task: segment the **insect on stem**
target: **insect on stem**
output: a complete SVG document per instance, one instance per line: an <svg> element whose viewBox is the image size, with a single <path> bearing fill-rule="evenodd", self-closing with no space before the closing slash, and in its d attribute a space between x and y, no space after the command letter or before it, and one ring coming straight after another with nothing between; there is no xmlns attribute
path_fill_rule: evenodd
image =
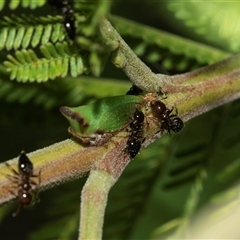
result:
<svg viewBox="0 0 240 240"><path fill-rule="evenodd" d="M11 216L16 217L19 213L21 208L24 207L28 207L33 205L38 199L38 188L41 182L41 171L36 175L32 174L34 169L33 164L27 156L24 151L22 151L19 157L18 162L18 171L17 171L11 167L7 162L6 166L10 169L13 174L14 175L7 175L7 178L13 183L13 187L8 191L17 197L18 204L16 211ZM38 178L38 183L37 183L32 179L34 178ZM17 192L15 191L17 188Z"/></svg>

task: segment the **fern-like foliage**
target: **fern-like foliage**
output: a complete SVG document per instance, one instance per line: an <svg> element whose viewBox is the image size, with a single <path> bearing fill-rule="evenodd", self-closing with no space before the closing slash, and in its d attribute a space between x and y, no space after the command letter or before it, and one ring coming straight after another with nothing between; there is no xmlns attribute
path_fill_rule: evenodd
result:
<svg viewBox="0 0 240 240"><path fill-rule="evenodd" d="M131 46L136 54L142 57L146 58L147 61L157 63L155 62L159 62L162 67L169 71L180 72L189 71L193 69L201 67L201 66L210 64L223 59L231 55L227 51L225 52L219 49L215 48L177 36L173 34L165 32L161 30L157 29L115 16L111 16L111 20L115 23L113 24L122 36L132 37L129 41Z"/></svg>
<svg viewBox="0 0 240 240"><path fill-rule="evenodd" d="M82 57L75 52L71 50L66 42L61 43L57 43L56 45L49 43L40 47L40 50L44 57L45 58L39 58L33 50L26 50L16 51L15 56L7 55L8 61L3 62L11 74L10 79L16 79L23 82L30 81L34 81L41 82L46 81L49 79L53 79L57 77L65 77L70 69L70 75L75 76L75 77L85 72L87 68L87 65L84 61Z"/></svg>
<svg viewBox="0 0 240 240"><path fill-rule="evenodd" d="M82 26L81 30L80 30L82 34L89 37L91 36L95 36L96 34L96 29L101 18L102 16L106 16L109 12L112 4L113 4L113 1L103 1L99 0L93 1L85 1L79 0L81 1L75 1L74 4L74 8L78 11L82 13L84 12L85 18L86 16L86 21L81 24Z"/></svg>
<svg viewBox="0 0 240 240"><path fill-rule="evenodd" d="M210 43L218 47L234 53L238 53L240 49L239 39L240 35L240 31L238 27L240 23L239 16L239 11L240 5L239 1L225 2L212 2L204 1L200 2L190 1L170 1L166 2L169 9L173 12L177 19L181 21L193 32L205 39ZM198 17L196 22L196 16ZM204 12L204 14L200 13Z"/></svg>
<svg viewBox="0 0 240 240"><path fill-rule="evenodd" d="M12 10L14 10L20 6L24 8L26 8L35 9L35 8L43 6L45 4L46 0L15 0L0 0L0 12L7 3L9 7Z"/></svg>
<svg viewBox="0 0 240 240"><path fill-rule="evenodd" d="M52 17L54 16L38 17L31 15L27 16L23 14L20 16L12 15L10 17L5 15L3 19L0 23L0 29L1 27L0 36L1 41L0 44L0 50L6 48L7 51L12 49L16 50L20 48L27 48L30 46L34 48L35 47L40 44L44 45L50 41L53 42L62 41L66 36L65 32L62 25L60 16Z"/></svg>
<svg viewBox="0 0 240 240"><path fill-rule="evenodd" d="M119 80L111 81L107 79L99 79L87 77L76 78L68 77L54 81L50 81L39 84L37 82L31 83L25 83L13 81L9 81L9 78L6 72L6 75L2 75L0 81L0 100L8 103L12 103L17 102L23 104L30 103L35 105L40 106L46 109L51 109L63 105L76 106L86 104L97 99L102 98L111 92L114 95L120 95L128 90L130 85ZM98 84L102 82L105 84ZM96 85L98 86L96 89Z"/></svg>
<svg viewBox="0 0 240 240"><path fill-rule="evenodd" d="M99 76L103 69L108 53L96 37L96 27L101 16L109 11L110 2L104 3L100 1L85 3L83 4L81 1L76 4L76 10L74 13L76 21L74 23L77 27L77 34L74 43L67 38L67 33L64 27L63 22L64 15L60 16L51 16L47 15L43 16L23 15L16 15L12 14L11 16L3 15L3 19L0 23L0 37L2 40L0 44L0 49L15 50L15 56L9 55L4 63L10 73L10 79L15 79L22 82L32 81L42 82L59 77L64 77L68 74L75 77L84 73L91 73L94 75ZM14 5L12 0L10 9L15 9L22 3L23 7L42 6L46 1L16 1ZM38 57L39 51L43 54L42 58ZM77 10L81 11L81 17L77 12ZM96 4L99 8L93 8ZM3 1L2 5L7 2ZM81 47L81 51L77 50ZM67 41L63 42L64 38ZM35 2L35 4L30 3Z"/></svg>

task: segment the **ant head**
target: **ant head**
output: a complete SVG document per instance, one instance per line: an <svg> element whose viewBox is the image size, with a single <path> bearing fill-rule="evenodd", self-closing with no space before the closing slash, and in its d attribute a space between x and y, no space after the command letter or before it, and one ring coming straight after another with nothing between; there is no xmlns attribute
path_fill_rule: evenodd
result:
<svg viewBox="0 0 240 240"><path fill-rule="evenodd" d="M20 172L26 174L31 174L33 170L33 165L31 161L29 159L25 153L26 152L21 152L21 154L19 158L18 167Z"/></svg>
<svg viewBox="0 0 240 240"><path fill-rule="evenodd" d="M135 85L133 84L132 86L126 94L127 95L139 95L144 91L142 90Z"/></svg>
<svg viewBox="0 0 240 240"><path fill-rule="evenodd" d="M144 115L143 112L142 112L137 109L136 110L134 114L134 119L138 121L136 122L143 123L144 119Z"/></svg>
<svg viewBox="0 0 240 240"><path fill-rule="evenodd" d="M179 132L183 127L184 126L183 121L179 118L177 117L173 119L171 125L171 130L175 132Z"/></svg>

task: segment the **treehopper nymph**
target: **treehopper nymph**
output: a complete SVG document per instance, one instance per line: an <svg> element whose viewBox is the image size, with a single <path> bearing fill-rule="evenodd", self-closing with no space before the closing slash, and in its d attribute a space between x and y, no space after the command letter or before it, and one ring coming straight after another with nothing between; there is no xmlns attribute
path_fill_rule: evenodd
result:
<svg viewBox="0 0 240 240"><path fill-rule="evenodd" d="M101 145L107 141L117 132L128 125L136 109L136 106L140 104L142 100L142 96L123 95L125 96L118 96L110 97L98 100L92 104L75 107L68 107L64 106L60 108L60 112L69 120L70 126L68 130L71 135L77 140L81 143L87 145Z"/></svg>

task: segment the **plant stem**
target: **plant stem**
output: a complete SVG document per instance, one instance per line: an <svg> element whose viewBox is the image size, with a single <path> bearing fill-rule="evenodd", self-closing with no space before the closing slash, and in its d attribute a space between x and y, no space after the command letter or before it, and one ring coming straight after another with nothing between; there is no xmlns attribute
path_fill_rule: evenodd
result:
<svg viewBox="0 0 240 240"><path fill-rule="evenodd" d="M93 170L91 170L90 175L82 191L81 206L81 219L79 229L79 239L97 239L95 240L101 239L102 235L103 223L104 215L108 197L109 192L114 183L115 183L122 173L126 166L131 160L125 150L126 146L126 138L121 137L119 138L122 134L114 138L113 143L114 148L99 161L96 164ZM115 139L121 139L116 146Z"/></svg>
<svg viewBox="0 0 240 240"><path fill-rule="evenodd" d="M80 145L72 140L68 139L37 151L27 154L30 159L33 163L34 167L34 174L37 174L41 169L41 186L38 186L40 190L47 189L71 179L78 178L91 169L92 165L101 155L104 156L104 151L107 149L103 146L98 148L97 152L94 147L85 148ZM11 171L3 162L0 166L0 204L9 201L15 197L9 190L9 188L12 184L10 180L5 175L12 175ZM8 161L12 168L17 169L17 165L18 157ZM112 148L109 146L109 150ZM16 191L17 193L17 186Z"/></svg>
<svg viewBox="0 0 240 240"><path fill-rule="evenodd" d="M178 85L180 90L182 85L187 85L191 88L187 91L180 91L173 94L168 94L168 98L165 100L168 107L177 106L179 116L185 121L190 119L223 104L231 101L240 97L240 54L217 63L197 70L189 73L173 76L171 81L175 81L175 89L171 91L177 90ZM41 168L41 189L49 188L68 180L79 177L96 166L97 162L102 159L116 148L115 155L120 154L122 150L117 147L123 136L117 138L113 138L110 142L105 145L97 147L84 147L71 140L67 140L29 154L28 155L34 164L34 171L38 172ZM0 204L8 201L16 197L7 190L11 182L6 178L6 174L10 174L9 170L4 163L0 165ZM143 145L145 147L159 137L159 133L147 137ZM9 161L9 163L15 170L18 158ZM116 163L109 158L109 168L116 169L114 165ZM115 170L118 172L111 172L117 179L122 171ZM150 124L148 129L152 130ZM106 167L102 170L108 171ZM123 135L123 131L118 134ZM165 90L169 89L165 86ZM113 154L112 159L115 158Z"/></svg>
<svg viewBox="0 0 240 240"><path fill-rule="evenodd" d="M125 73L133 82L137 86L141 89L150 92L160 92L164 80L167 80L168 76L160 74L157 75L152 72L136 55L121 37L111 24L105 17L100 21L99 28L99 34L101 37L103 42L108 46L115 50L113 58L113 62L117 67L122 69Z"/></svg>
<svg viewBox="0 0 240 240"><path fill-rule="evenodd" d="M106 172L101 170L92 170L84 187L82 191L81 200L81 212L80 216L81 216L80 226L79 239L83 240L88 239L100 240L102 237L102 230L105 208L107 203L108 195L109 191L114 183L115 183L115 179L110 175Z"/></svg>

